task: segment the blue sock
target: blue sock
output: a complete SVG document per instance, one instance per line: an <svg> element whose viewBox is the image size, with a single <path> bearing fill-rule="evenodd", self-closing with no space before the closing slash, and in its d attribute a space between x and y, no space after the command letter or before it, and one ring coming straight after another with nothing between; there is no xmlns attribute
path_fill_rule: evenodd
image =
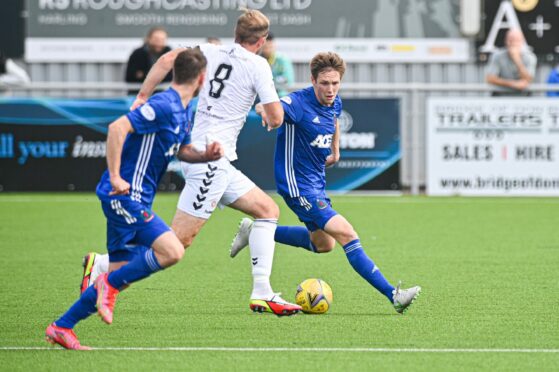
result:
<svg viewBox="0 0 559 372"><path fill-rule="evenodd" d="M357 272L367 281L392 302L393 298L392 292L395 288L389 283L371 259L367 256L362 247L359 239L356 239L343 246L344 251L348 260L356 272Z"/></svg>
<svg viewBox="0 0 559 372"><path fill-rule="evenodd" d="M109 284L115 288L119 289L128 284L141 280L162 269L154 253L153 249L149 249L144 253L137 255L129 262L120 268L110 273L108 279Z"/></svg>
<svg viewBox="0 0 559 372"><path fill-rule="evenodd" d="M70 308L70 309L57 320L55 322L56 325L60 327L72 329L78 322L86 318L97 311L96 306L97 292L93 285L92 285L85 290L80 297Z"/></svg>
<svg viewBox="0 0 559 372"><path fill-rule="evenodd" d="M308 229L302 226L277 226L275 233L274 239L276 242L297 247L300 247L310 251L316 253L316 248L310 239L310 235Z"/></svg>

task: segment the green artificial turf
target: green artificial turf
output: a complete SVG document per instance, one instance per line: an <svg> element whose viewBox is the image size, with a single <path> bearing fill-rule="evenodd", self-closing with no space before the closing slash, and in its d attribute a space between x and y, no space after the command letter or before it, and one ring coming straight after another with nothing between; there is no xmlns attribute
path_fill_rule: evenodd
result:
<svg viewBox="0 0 559 372"><path fill-rule="evenodd" d="M457 198L333 196L333 206L353 224L367 253L394 284L401 278L405 286L422 285L422 294L406 315L398 315L387 301L351 269L340 246L328 254L316 255L301 249L277 244L272 277L272 287L293 301L298 282L317 276L332 285L334 302L328 314L279 318L268 314L252 314L247 307L252 284L248 252L242 251L234 260L229 257L229 245L242 214L233 210L216 211L180 264L134 285L119 296L113 325L107 326L94 315L75 328L82 344L100 348L114 347L199 348L203 350L99 350L91 352L70 352L59 350L5 350L9 347L45 347L44 329L77 299L82 257L87 251L105 251L105 219L94 194L1 194L0 199L0 370L154 370L158 369L223 370L398 370L554 370L559 363L559 198ZM153 209L168 222L173 216L178 194L159 194ZM300 224L278 197L282 213L279 224ZM520 349L545 349L549 352L520 352ZM282 348L277 350L249 350L245 348ZM337 352L318 348L341 348ZM203 348L241 348L213 350ZM452 352L434 352L453 348Z"/></svg>

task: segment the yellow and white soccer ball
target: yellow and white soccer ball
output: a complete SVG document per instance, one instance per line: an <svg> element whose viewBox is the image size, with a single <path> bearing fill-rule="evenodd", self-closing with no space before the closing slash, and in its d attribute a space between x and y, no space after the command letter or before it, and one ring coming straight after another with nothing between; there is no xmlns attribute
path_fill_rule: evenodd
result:
<svg viewBox="0 0 559 372"><path fill-rule="evenodd" d="M333 296L331 288L326 282L320 279L311 278L313 279L308 279L299 284L296 295L296 303L301 306L304 313L315 314L322 314L327 312L332 304Z"/></svg>

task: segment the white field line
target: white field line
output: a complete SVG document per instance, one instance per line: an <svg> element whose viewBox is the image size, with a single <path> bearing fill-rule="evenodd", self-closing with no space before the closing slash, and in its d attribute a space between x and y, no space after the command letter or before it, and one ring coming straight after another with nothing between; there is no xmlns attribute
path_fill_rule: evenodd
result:
<svg viewBox="0 0 559 372"><path fill-rule="evenodd" d="M61 197L55 198L44 198L22 197L15 197L11 198L3 196L0 199L0 204L3 203L93 203L91 202L99 203L99 199L95 197L86 199L60 198Z"/></svg>
<svg viewBox="0 0 559 372"><path fill-rule="evenodd" d="M204 352L208 351L217 352L343 352L366 353L559 353L559 349L531 349L481 348L335 348L305 347L301 348L265 347L166 347L100 347L92 349L98 351L169 351L192 352ZM56 351L65 349L57 347L32 347L2 346L0 351Z"/></svg>
<svg viewBox="0 0 559 372"><path fill-rule="evenodd" d="M376 197L370 197L371 204L431 204L435 205L446 204L520 204L540 205L553 204L559 204L559 198L543 197L540 199L536 197L530 198L526 198L520 197L516 198L512 197L503 197L503 199L495 198L473 197L452 198L438 197L414 198L405 198L393 197L380 199ZM20 197L14 197L0 196L0 204L5 203L100 203L96 197L78 199L58 197L50 198ZM335 202L339 202L343 199L343 203L357 203L362 204L364 195L331 195L336 199ZM159 203L164 203L168 201L162 201ZM175 203L177 201L173 200L171 202Z"/></svg>

